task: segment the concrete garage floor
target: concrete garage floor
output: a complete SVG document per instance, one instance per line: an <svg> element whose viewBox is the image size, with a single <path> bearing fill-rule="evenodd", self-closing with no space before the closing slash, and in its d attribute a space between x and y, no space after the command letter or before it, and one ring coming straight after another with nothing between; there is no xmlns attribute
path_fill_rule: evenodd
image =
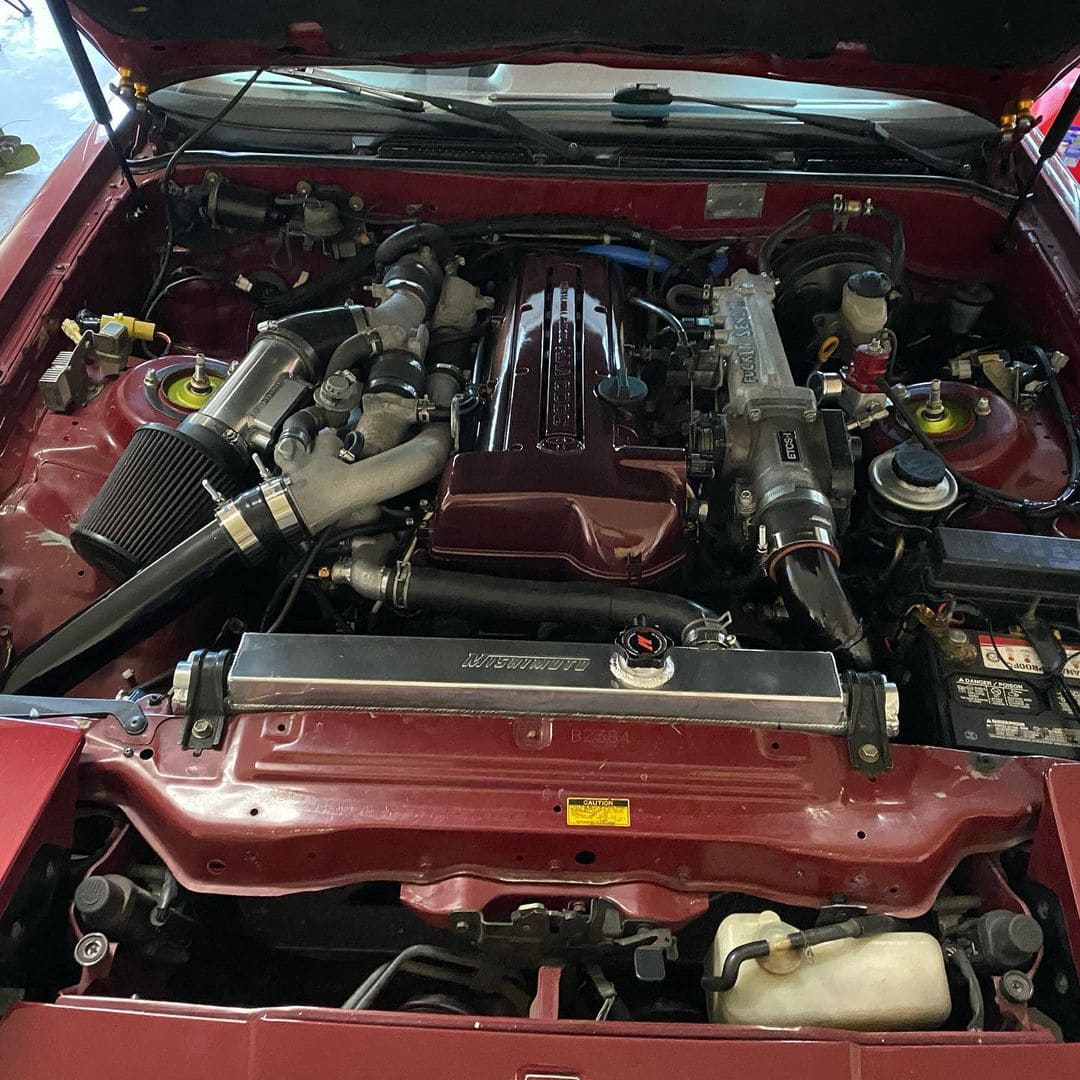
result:
<svg viewBox="0 0 1080 1080"><path fill-rule="evenodd" d="M62 47L50 15L42 0L29 0L33 17L21 17L8 5L0 1L0 128L35 146L42 160L30 168L8 175L0 175L0 237L4 234L93 119L70 63ZM114 77L110 66L90 48L91 58L103 86Z"/></svg>

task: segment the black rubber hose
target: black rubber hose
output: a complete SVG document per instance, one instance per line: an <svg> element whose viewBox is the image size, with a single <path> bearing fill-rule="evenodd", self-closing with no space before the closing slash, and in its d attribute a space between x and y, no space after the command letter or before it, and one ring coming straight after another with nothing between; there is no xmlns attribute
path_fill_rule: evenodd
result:
<svg viewBox="0 0 1080 1080"><path fill-rule="evenodd" d="M261 306L263 311L272 318L278 318L292 312L300 312L311 307L313 303L335 290L357 281L372 271L375 261L375 250L372 245L365 246L354 256L339 263L326 273L310 280L304 284L286 291L279 295L264 301Z"/></svg>
<svg viewBox="0 0 1080 1080"><path fill-rule="evenodd" d="M380 243L375 251L374 260L377 267L386 267L391 265L404 255L418 250L423 247L431 247L438 263L443 266L453 255L451 242L446 230L442 226L432 222L419 222L397 230Z"/></svg>
<svg viewBox="0 0 1080 1080"><path fill-rule="evenodd" d="M777 247L818 214L836 214L832 201L822 201L810 204L778 228L765 239L758 253L758 262L761 272L774 277L773 262ZM894 282L899 282L904 274L906 255L906 245L902 221L893 211L880 207L875 207L872 216L880 219L891 227L891 245L890 274Z"/></svg>
<svg viewBox="0 0 1080 1080"><path fill-rule="evenodd" d="M207 579L237 551L223 526L216 519L70 619L22 654L8 675L4 685L5 693L66 693L100 663L85 663L99 648L119 642L139 640L163 624L168 607L198 581ZM112 650L110 658L122 651L123 645Z"/></svg>
<svg viewBox="0 0 1080 1080"><path fill-rule="evenodd" d="M829 554L820 548L796 548L780 558L776 568L776 580L789 615L803 626L811 636L837 654L843 665L858 670L866 670L872 666L873 658L862 622L854 611L839 579L835 565Z"/></svg>
<svg viewBox="0 0 1080 1080"><path fill-rule="evenodd" d="M822 201L808 205L766 237L758 253L759 271L775 278L772 268L773 257L780 244L818 213L833 212L833 201Z"/></svg>
<svg viewBox="0 0 1080 1080"><path fill-rule="evenodd" d="M963 982L968 994L969 1008L971 1015L965 1028L970 1031L982 1031L985 1027L985 1000L978 978L968 954L963 948L947 948L945 954L946 960L956 971Z"/></svg>
<svg viewBox="0 0 1080 1080"><path fill-rule="evenodd" d="M373 270L376 264L385 265L392 260L387 255L398 256L416 248L418 235L421 243L431 243L439 256L442 252L440 234L448 239L445 259L451 257L454 241L476 239L488 233L525 231L554 232L571 230L601 232L623 241L654 249L666 258L684 264L690 253L685 246L661 234L620 221L576 216L537 215L500 218L456 223L443 227L429 223L418 223L396 231L377 247L369 245L325 274L264 302L262 308L271 318L308 308L314 302L336 289L356 281ZM402 234L425 228L431 232L413 232L403 239ZM391 240L395 241L393 247L386 248Z"/></svg>
<svg viewBox="0 0 1080 1080"><path fill-rule="evenodd" d="M725 958L719 976L705 976L700 983L706 991L727 992L735 986L741 966L748 960L762 958L771 954L786 951L801 951L827 942L860 938L899 930L902 924L892 916L869 914L851 918L841 922L794 932L772 942L762 939L746 943L732 949Z"/></svg>
<svg viewBox="0 0 1080 1080"><path fill-rule="evenodd" d="M351 369L358 364L371 359L373 352L371 339L369 333L356 333L342 341L331 355L327 365L324 378L339 371Z"/></svg>
<svg viewBox="0 0 1080 1080"><path fill-rule="evenodd" d="M291 332L306 342L311 348L321 364L327 363L340 344L357 332L357 323L351 305L339 305L332 307L300 312L276 320L275 324L277 329Z"/></svg>
<svg viewBox="0 0 1080 1080"><path fill-rule="evenodd" d="M736 946L726 956L719 976L707 976L701 979L702 988L707 991L726 992L735 986L741 967L746 961L766 957L770 952L769 942L763 939Z"/></svg>
<svg viewBox="0 0 1080 1080"><path fill-rule="evenodd" d="M563 622L621 629L632 625L641 617L680 641L686 628L705 618L716 618L711 611L683 597L641 589L594 583L575 582L557 583L498 577L424 567L412 567L405 583L392 576L383 599L398 607L475 613L524 621Z"/></svg>
<svg viewBox="0 0 1080 1080"><path fill-rule="evenodd" d="M291 415L284 423L281 430L280 439L291 438L295 439L306 448L310 448L313 444L318 433L322 427L327 426L327 419L326 410L318 406L309 406Z"/></svg>

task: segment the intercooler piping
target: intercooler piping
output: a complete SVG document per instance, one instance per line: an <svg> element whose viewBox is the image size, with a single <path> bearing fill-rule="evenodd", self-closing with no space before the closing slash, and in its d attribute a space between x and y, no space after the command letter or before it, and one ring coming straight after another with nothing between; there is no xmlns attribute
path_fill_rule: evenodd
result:
<svg viewBox="0 0 1080 1080"><path fill-rule="evenodd" d="M385 567L355 559L340 562L333 570L333 579L350 585L366 599L386 602L399 610L423 610L456 612L534 622L550 621L622 629L642 620L666 632L684 645L714 644L722 622L713 612L681 596L642 589L588 582L552 582L514 579L398 563L395 567Z"/></svg>
<svg viewBox="0 0 1080 1080"><path fill-rule="evenodd" d="M803 627L817 643L835 652L842 666L859 670L868 670L874 661L862 622L852 607L838 576L835 564L830 554L821 547L796 548L780 556L773 572L789 615Z"/></svg>

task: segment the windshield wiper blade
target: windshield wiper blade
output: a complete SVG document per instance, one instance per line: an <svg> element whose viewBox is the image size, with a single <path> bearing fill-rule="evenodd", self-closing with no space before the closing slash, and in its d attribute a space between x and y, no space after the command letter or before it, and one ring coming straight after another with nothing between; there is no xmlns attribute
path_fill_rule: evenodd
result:
<svg viewBox="0 0 1080 1080"><path fill-rule="evenodd" d="M587 155L579 143L567 141L524 122L512 112L496 105L486 105L468 100L408 92L409 96L455 116L500 129L538 147L565 161L578 161Z"/></svg>
<svg viewBox="0 0 1080 1080"><path fill-rule="evenodd" d="M448 113L457 117L504 131L562 161L575 161L585 157L585 152L578 143L567 141L524 122L512 112L504 108L463 99L415 92L392 91L317 68L292 69L273 68L274 73L314 85L335 89L361 99L402 111L420 113L428 106Z"/></svg>
<svg viewBox="0 0 1080 1080"><path fill-rule="evenodd" d="M849 117L839 117L760 105L751 105L736 101L674 94L668 88L644 84L639 84L618 90L613 96L612 103L617 105L662 106L678 103L698 104L723 109L792 120L805 125L864 140L877 142L937 172L952 176L963 177L970 175L972 168L971 163L954 161L917 146L891 132L879 121Z"/></svg>
<svg viewBox="0 0 1080 1080"><path fill-rule="evenodd" d="M414 112L422 112L424 108L423 102L399 92L368 84L316 68L272 68L271 73L314 85L341 91L361 99L370 101L401 111Z"/></svg>

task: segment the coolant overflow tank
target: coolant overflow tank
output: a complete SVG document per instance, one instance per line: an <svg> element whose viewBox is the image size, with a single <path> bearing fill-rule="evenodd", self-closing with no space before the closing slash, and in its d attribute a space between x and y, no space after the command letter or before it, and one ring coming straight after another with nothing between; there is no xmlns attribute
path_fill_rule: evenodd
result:
<svg viewBox="0 0 1080 1080"><path fill-rule="evenodd" d="M729 992L709 994L709 1017L712 1022L784 1028L807 1026L869 1031L930 1029L938 1027L950 1016L951 1000L941 946L932 935L918 932L892 932L868 937L828 942L813 947L811 955L769 971L760 961L743 962L735 985ZM738 945L796 931L772 911L730 915L721 922L706 964L707 974L718 977L728 953Z"/></svg>

